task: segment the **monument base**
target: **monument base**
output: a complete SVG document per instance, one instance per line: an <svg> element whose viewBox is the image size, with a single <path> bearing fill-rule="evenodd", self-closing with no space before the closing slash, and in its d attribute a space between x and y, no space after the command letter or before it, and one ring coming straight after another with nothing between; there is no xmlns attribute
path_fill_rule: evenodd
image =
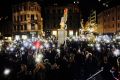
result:
<svg viewBox="0 0 120 80"><path fill-rule="evenodd" d="M67 31L64 29L58 29L58 46L59 48L62 43L63 45L65 41L67 36Z"/></svg>

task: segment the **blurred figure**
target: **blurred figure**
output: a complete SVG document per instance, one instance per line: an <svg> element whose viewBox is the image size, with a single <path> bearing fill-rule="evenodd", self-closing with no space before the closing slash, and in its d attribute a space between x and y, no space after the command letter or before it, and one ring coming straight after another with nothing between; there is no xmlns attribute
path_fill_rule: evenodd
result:
<svg viewBox="0 0 120 80"><path fill-rule="evenodd" d="M43 63L37 63L35 69L33 70L34 80L45 80L45 65L44 67Z"/></svg>
<svg viewBox="0 0 120 80"><path fill-rule="evenodd" d="M25 64L21 64L21 69L19 73L18 74L17 79L20 80L26 80L27 78L27 66Z"/></svg>

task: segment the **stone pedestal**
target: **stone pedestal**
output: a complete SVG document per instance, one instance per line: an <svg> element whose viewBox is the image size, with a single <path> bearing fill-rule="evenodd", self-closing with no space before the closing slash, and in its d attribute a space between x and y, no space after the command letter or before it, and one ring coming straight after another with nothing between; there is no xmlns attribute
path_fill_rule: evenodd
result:
<svg viewBox="0 0 120 80"><path fill-rule="evenodd" d="M67 38L66 32L67 34L67 31L63 29L58 29L58 47L65 42L66 36Z"/></svg>

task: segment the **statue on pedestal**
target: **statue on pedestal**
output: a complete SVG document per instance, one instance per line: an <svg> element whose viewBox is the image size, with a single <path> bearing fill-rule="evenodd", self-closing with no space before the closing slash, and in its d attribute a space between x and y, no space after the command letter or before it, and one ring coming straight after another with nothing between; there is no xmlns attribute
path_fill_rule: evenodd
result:
<svg viewBox="0 0 120 80"><path fill-rule="evenodd" d="M66 7L64 10L64 14L62 18L61 19L60 25L60 29L65 29L67 19L68 13L68 9Z"/></svg>

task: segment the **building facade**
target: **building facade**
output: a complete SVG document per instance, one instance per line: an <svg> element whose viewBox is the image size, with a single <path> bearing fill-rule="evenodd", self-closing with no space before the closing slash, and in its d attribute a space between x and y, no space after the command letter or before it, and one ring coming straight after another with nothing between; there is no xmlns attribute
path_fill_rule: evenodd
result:
<svg viewBox="0 0 120 80"><path fill-rule="evenodd" d="M77 5L73 5L71 4L66 6L52 5L45 8L45 15L44 22L45 20L44 24L45 22L44 27L44 28L46 36L48 36L52 34L53 35L57 35L57 30L60 29L60 25L61 19L64 14L64 9L67 8L68 9L67 20L66 25L67 23L67 27L66 31L67 29L67 34L72 36L73 35L79 34L78 33L80 26L80 18L81 14L80 16L80 10L78 6Z"/></svg>
<svg viewBox="0 0 120 80"><path fill-rule="evenodd" d="M41 16L41 8L37 2L26 2L13 6L12 10L12 14L13 28L13 32L14 36L21 37L19 38L24 38L28 37L28 38L33 36L37 36L39 35L41 36L43 32L43 20Z"/></svg>
<svg viewBox="0 0 120 80"><path fill-rule="evenodd" d="M96 12L97 11L93 10L90 12L90 16L88 17L88 21L86 23L84 27L84 32L91 33L91 32L96 33L97 26L96 23L96 19L97 21L96 16Z"/></svg>
<svg viewBox="0 0 120 80"><path fill-rule="evenodd" d="M97 15L97 32L100 33L106 33L104 34L109 33L116 33L120 31L120 6L115 6L115 7L105 10Z"/></svg>

